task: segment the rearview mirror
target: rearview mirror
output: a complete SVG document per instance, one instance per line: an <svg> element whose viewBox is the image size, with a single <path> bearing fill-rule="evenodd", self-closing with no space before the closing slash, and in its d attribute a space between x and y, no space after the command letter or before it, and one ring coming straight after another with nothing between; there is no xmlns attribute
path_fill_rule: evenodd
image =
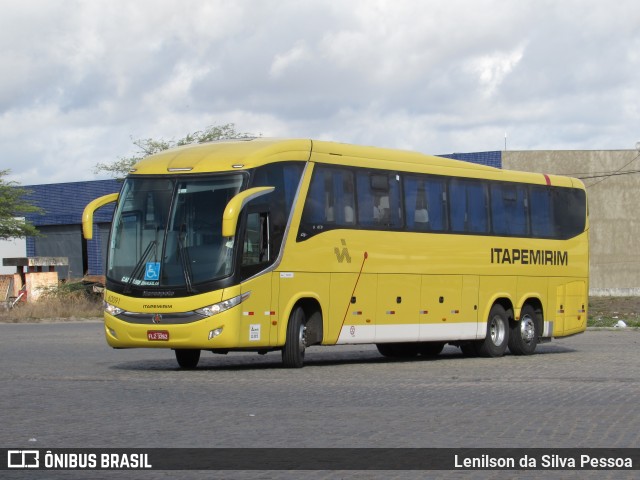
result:
<svg viewBox="0 0 640 480"><path fill-rule="evenodd" d="M258 197L272 192L276 188L271 186L265 187L256 187L241 192L232 198L227 204L223 213L222 222L222 233L223 237L231 237L235 235L239 216L242 209L247 203Z"/></svg>
<svg viewBox="0 0 640 480"><path fill-rule="evenodd" d="M106 204L117 201L119 193L112 193L93 200L84 209L82 217L82 227L84 239L91 240L93 236L93 216L95 211Z"/></svg>

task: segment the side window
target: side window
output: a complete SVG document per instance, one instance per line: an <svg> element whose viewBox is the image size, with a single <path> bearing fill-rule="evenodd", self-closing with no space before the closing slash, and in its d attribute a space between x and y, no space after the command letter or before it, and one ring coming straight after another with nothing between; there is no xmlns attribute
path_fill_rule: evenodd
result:
<svg viewBox="0 0 640 480"><path fill-rule="evenodd" d="M456 179L450 181L449 193L449 197L451 224L451 231L461 233L487 233L489 230L487 185L479 181Z"/></svg>
<svg viewBox="0 0 640 480"><path fill-rule="evenodd" d="M446 184L444 180L439 178L423 176L406 176L404 179L404 192L406 215L406 221L408 229L414 231L444 231L447 229L446 200Z"/></svg>
<svg viewBox="0 0 640 480"><path fill-rule="evenodd" d="M493 233L497 235L520 236L528 236L529 232L528 223L528 201L526 188L522 185L495 183L491 185L491 205Z"/></svg>
<svg viewBox="0 0 640 480"><path fill-rule="evenodd" d="M269 245L269 234L268 215L265 213L249 213L247 216L247 223L245 236L243 245L242 266L247 266L258 265L269 262L270 258Z"/></svg>
<svg viewBox="0 0 640 480"><path fill-rule="evenodd" d="M550 238L554 237L555 233L553 217L551 193L552 191L549 187L535 186L531 186L529 191L530 195L530 203L531 231L532 237Z"/></svg>
<svg viewBox="0 0 640 480"><path fill-rule="evenodd" d="M347 169L329 168L321 166L317 166L314 172L303 212L302 223L325 227L350 226L355 225L355 205L353 172Z"/></svg>
<svg viewBox="0 0 640 480"><path fill-rule="evenodd" d="M356 223L354 180L354 172L350 169L317 165L314 169L312 179L304 206L297 240L302 241L329 229L354 227Z"/></svg>
<svg viewBox="0 0 640 480"><path fill-rule="evenodd" d="M401 228L403 224L400 196L400 179L398 174L384 172L358 171L356 175L358 222L359 226L377 228Z"/></svg>
<svg viewBox="0 0 640 480"><path fill-rule="evenodd" d="M275 187L273 193L262 196L250 205L264 212L269 212L269 227L272 256L272 260L278 256L295 196L304 166L303 162L277 162L256 168L251 181L250 187L271 186Z"/></svg>
<svg viewBox="0 0 640 480"><path fill-rule="evenodd" d="M271 211L280 213L284 218L284 224L288 218L303 170L304 166L301 162L280 162L258 167L255 171L249 187L271 186L275 186L275 191L268 195L262 197L262 202L268 202Z"/></svg>
<svg viewBox="0 0 640 480"><path fill-rule="evenodd" d="M246 219L246 224L242 246L241 269L241 275L242 279L248 278L258 273L268 266L273 259L270 235L271 228L270 224L270 215L266 212L248 212Z"/></svg>
<svg viewBox="0 0 640 480"><path fill-rule="evenodd" d="M584 191L578 189L568 188L557 188L554 192L554 213L556 233L558 237L564 239L573 237L584 231L586 219L586 197Z"/></svg>

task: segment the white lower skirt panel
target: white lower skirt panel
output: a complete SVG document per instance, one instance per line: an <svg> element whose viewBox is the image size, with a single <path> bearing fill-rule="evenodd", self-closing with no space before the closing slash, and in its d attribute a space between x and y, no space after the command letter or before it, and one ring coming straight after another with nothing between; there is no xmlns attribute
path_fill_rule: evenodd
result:
<svg viewBox="0 0 640 480"><path fill-rule="evenodd" d="M393 324L373 325L343 325L337 343L338 344L381 343L427 341L448 341L484 338L484 333L478 334L478 323L468 323L430 324Z"/></svg>

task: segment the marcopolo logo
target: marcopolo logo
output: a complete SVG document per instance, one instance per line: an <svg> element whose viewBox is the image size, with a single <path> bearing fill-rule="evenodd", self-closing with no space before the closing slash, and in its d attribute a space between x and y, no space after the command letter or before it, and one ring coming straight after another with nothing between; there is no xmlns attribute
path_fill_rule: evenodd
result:
<svg viewBox="0 0 640 480"><path fill-rule="evenodd" d="M334 252L339 263L343 263L346 260L347 263L351 263L351 258L346 244L346 240L341 238L341 242L342 248L340 251L339 247L334 247Z"/></svg>
<svg viewBox="0 0 640 480"><path fill-rule="evenodd" d="M7 468L13 468L27 469L30 468L39 468L40 464L39 457L41 453L37 450L8 450L7 455Z"/></svg>

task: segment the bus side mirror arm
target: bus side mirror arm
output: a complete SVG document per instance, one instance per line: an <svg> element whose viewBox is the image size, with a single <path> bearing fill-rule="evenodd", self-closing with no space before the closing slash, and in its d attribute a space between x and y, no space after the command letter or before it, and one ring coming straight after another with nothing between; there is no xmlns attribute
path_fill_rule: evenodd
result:
<svg viewBox="0 0 640 480"><path fill-rule="evenodd" d="M242 208L249 202L258 197L272 192L276 187L256 187L241 192L232 198L227 204L223 213L222 222L222 237L233 237L236 232L238 219Z"/></svg>
<svg viewBox="0 0 640 480"><path fill-rule="evenodd" d="M113 193L95 199L88 204L83 211L82 220L83 235L85 239L90 240L93 238L93 216L95 211L106 204L117 201L119 193Z"/></svg>

